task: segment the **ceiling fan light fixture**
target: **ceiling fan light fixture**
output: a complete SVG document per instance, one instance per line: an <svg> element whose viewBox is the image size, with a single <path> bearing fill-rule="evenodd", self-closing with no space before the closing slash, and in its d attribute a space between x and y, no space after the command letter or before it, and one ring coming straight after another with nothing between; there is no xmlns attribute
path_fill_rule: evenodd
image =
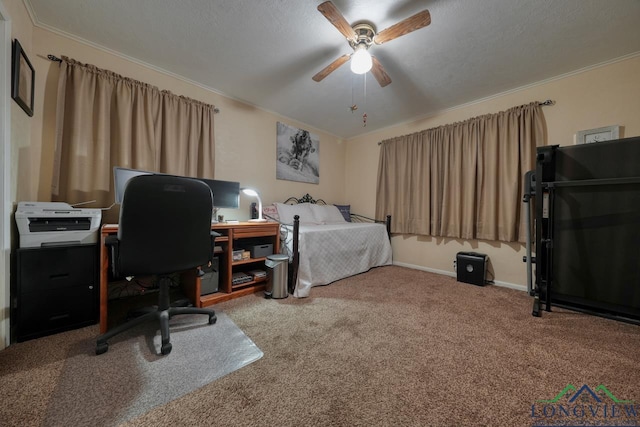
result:
<svg viewBox="0 0 640 427"><path fill-rule="evenodd" d="M371 56L368 51L366 45L360 44L356 49L353 55L352 55L350 67L352 72L356 74L363 74L369 71L372 67L372 60Z"/></svg>
<svg viewBox="0 0 640 427"><path fill-rule="evenodd" d="M361 21L351 26L331 0L327 0L317 6L318 11L344 36L354 52L353 54L344 54L312 77L314 81L319 82L346 62L351 60L351 72L358 74L363 74L371 70L373 76L382 88L391 83L391 79L385 71L379 60L369 54L366 50L373 44L380 45L430 25L431 21L430 12L426 9L419 12L377 33L374 26L370 22Z"/></svg>

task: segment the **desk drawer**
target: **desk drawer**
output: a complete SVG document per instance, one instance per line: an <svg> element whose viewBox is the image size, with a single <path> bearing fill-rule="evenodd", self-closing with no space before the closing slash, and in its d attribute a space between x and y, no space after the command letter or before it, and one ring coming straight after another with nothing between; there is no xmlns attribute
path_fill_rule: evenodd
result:
<svg viewBox="0 0 640 427"><path fill-rule="evenodd" d="M278 232L278 228L271 225L251 225L253 226L237 228L233 229L233 239L248 238L264 237L271 236L276 236Z"/></svg>
<svg viewBox="0 0 640 427"><path fill-rule="evenodd" d="M70 287L81 285L97 285L97 245L88 245L84 246L73 246L50 248L42 248L18 250L18 266L19 290L20 294Z"/></svg>
<svg viewBox="0 0 640 427"><path fill-rule="evenodd" d="M19 342L38 337L93 324L98 321L98 287L94 285L86 285L24 294L17 308L18 325L17 330L17 338Z"/></svg>

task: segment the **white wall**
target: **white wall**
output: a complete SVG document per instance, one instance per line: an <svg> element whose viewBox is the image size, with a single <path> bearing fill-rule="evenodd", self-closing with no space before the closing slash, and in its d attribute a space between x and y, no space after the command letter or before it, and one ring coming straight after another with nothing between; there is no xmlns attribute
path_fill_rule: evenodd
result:
<svg viewBox="0 0 640 427"><path fill-rule="evenodd" d="M11 29L10 18L2 0L0 0L0 60L0 117L0 225L0 350L9 345L10 291L10 228L11 200L9 188L10 176L10 107L9 103L10 99Z"/></svg>

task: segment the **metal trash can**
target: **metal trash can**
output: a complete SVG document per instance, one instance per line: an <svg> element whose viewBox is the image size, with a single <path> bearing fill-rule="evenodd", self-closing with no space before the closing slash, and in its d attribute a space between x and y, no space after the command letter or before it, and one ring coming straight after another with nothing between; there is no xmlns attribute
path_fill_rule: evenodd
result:
<svg viewBox="0 0 640 427"><path fill-rule="evenodd" d="M287 285L288 279L288 263L289 259L287 255L279 254L268 255L265 264L268 270L268 280L265 291L265 298L274 298L279 299L288 297L288 289Z"/></svg>

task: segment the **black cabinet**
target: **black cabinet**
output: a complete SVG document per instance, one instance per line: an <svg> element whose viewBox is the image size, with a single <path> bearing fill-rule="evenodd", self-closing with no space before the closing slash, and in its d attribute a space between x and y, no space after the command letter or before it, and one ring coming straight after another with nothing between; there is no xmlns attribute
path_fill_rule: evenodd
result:
<svg viewBox="0 0 640 427"><path fill-rule="evenodd" d="M12 298L13 322L16 341L23 341L34 338L97 323L99 294L98 277L98 245L80 245L43 248L18 249L16 258L17 270L16 286Z"/></svg>
<svg viewBox="0 0 640 427"><path fill-rule="evenodd" d="M640 239L640 162L640 137L623 139L570 146L550 146L538 147L536 169L535 249L536 281L534 315L540 315L540 302L546 302L546 311L553 304L640 324L640 264L638 260L638 243Z"/></svg>

